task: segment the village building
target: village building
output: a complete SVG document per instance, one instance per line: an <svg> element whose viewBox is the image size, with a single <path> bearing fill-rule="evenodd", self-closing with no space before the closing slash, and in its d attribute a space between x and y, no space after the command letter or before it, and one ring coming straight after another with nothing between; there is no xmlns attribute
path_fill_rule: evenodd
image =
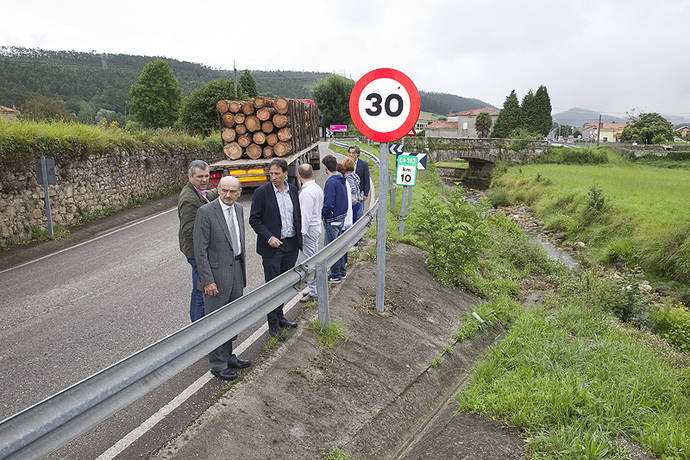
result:
<svg viewBox="0 0 690 460"><path fill-rule="evenodd" d="M19 119L20 112L18 110L8 107L1 105L0 106L0 119L5 120L14 121L18 121Z"/></svg>

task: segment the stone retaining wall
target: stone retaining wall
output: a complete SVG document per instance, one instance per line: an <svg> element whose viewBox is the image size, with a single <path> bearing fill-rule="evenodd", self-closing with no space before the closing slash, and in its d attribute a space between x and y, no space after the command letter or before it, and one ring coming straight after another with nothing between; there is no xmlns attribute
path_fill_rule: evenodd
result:
<svg viewBox="0 0 690 460"><path fill-rule="evenodd" d="M189 162L195 159L202 159L208 162L217 160L219 155L208 151L182 147L171 149L167 148L135 151L116 151L90 156L84 160L76 160L68 164L56 164L57 185L50 185L51 207L53 222L65 226L80 222L84 217L109 210L122 208L132 201L159 192L167 191L183 185L187 179L186 172ZM33 165L28 165L24 170L4 171L0 173L0 243L18 242L32 239L32 226L47 228L47 219L44 212L44 197L43 186L37 184Z"/></svg>

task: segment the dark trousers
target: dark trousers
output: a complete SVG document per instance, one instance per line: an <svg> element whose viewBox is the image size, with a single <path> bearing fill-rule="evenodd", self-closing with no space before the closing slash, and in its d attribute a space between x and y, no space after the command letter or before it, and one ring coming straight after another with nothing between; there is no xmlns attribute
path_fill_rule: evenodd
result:
<svg viewBox="0 0 690 460"><path fill-rule="evenodd" d="M243 295L243 291L244 279L241 266L239 261L233 264L233 286L225 291L219 293L215 296L208 296L204 293L205 308L205 313L209 314ZM236 335L226 342L210 352L208 356L211 370L222 371L228 368L228 362L233 353L233 346L232 342L238 337Z"/></svg>
<svg viewBox="0 0 690 460"><path fill-rule="evenodd" d="M264 269L265 281L267 282L273 279L294 267L297 260L298 255L297 236L283 240L283 244L278 248L272 256L263 256L262 263ZM268 327L270 331L276 331L280 330L280 320L284 319L283 304L267 314Z"/></svg>
<svg viewBox="0 0 690 460"><path fill-rule="evenodd" d="M197 320L204 316L204 307L203 290L199 290L197 285L198 281L198 274L195 258L187 258L188 263L191 265L192 269L193 288L191 293L190 304L190 318L192 322Z"/></svg>

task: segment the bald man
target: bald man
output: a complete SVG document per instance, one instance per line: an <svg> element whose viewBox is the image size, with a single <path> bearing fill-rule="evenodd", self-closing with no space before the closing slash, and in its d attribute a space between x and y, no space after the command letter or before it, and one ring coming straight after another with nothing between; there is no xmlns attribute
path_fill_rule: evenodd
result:
<svg viewBox="0 0 690 460"><path fill-rule="evenodd" d="M246 285L245 236L243 209L236 201L241 193L241 183L234 177L226 176L221 179L218 186L218 198L211 202L200 207L197 213L194 228L194 249L198 272L198 289L203 290L205 315L207 315L243 295L243 289ZM211 352L209 358L212 375L224 380L234 380L238 374L233 370L248 367L251 363L238 357L232 353L232 343L236 336Z"/></svg>

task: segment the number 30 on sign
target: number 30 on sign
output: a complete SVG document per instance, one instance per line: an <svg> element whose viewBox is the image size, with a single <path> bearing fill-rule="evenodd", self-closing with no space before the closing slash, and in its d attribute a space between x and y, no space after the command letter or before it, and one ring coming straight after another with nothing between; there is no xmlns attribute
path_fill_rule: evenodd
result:
<svg viewBox="0 0 690 460"><path fill-rule="evenodd" d="M357 129L369 139L380 142L390 142L401 138L411 131L418 119L420 108L420 98L416 87L412 81L403 73L394 69L382 68L367 73L356 83L351 93L349 104L351 117Z"/></svg>
<svg viewBox="0 0 690 460"><path fill-rule="evenodd" d="M413 186L416 184L417 164L418 160L416 156L408 155L400 155L397 160L396 175L396 185L407 186Z"/></svg>

